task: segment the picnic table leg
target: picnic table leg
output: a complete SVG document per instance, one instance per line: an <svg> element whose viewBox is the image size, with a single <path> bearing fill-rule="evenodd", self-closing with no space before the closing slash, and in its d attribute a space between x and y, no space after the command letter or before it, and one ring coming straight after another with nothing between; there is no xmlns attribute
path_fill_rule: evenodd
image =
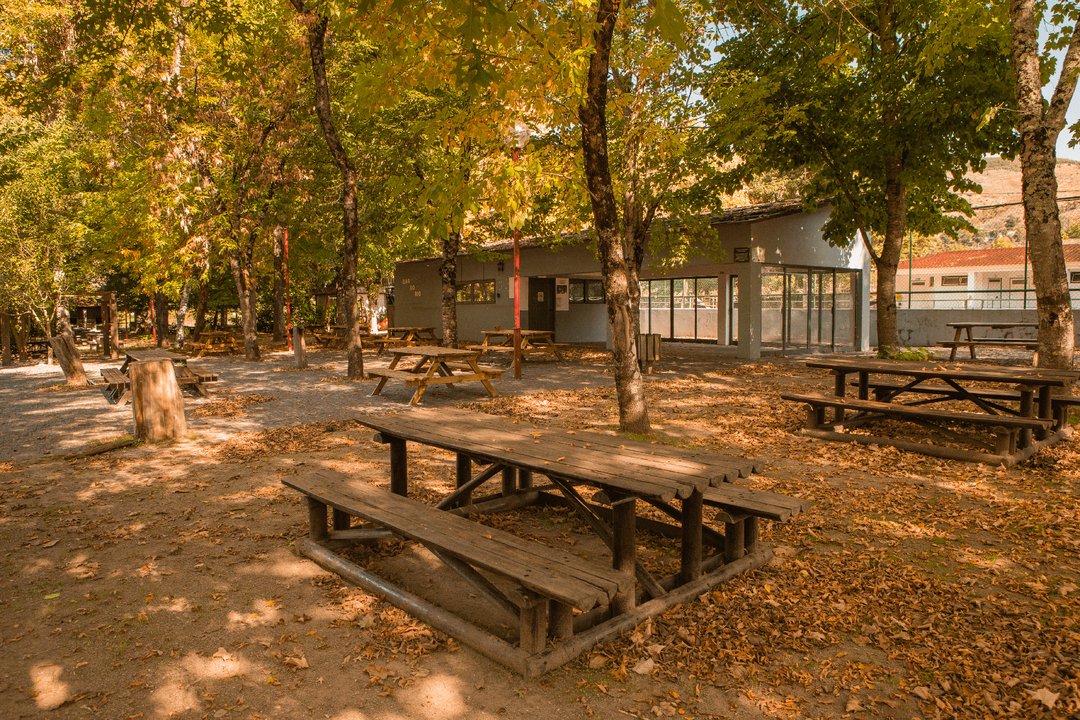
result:
<svg viewBox="0 0 1080 720"><path fill-rule="evenodd" d="M636 577L636 498L627 498L613 505L613 542L612 546L613 568L632 577ZM632 611L636 604L636 590L618 593L613 600L613 614L617 615Z"/></svg>
<svg viewBox="0 0 1080 720"><path fill-rule="evenodd" d="M837 398L841 398L845 397L846 391L846 373L837 369L834 373L834 394ZM843 408L835 408L834 413L834 419L835 423L839 424L843 422L845 417L845 412Z"/></svg>
<svg viewBox="0 0 1080 720"><path fill-rule="evenodd" d="M328 538L327 518L327 504L307 495L307 501L309 513L309 536L312 541L316 542L320 542Z"/></svg>
<svg viewBox="0 0 1080 720"><path fill-rule="evenodd" d="M456 457L456 486L459 488L471 481L472 477L472 462L470 456L459 452ZM471 505L471 493L469 493L457 505Z"/></svg>
<svg viewBox="0 0 1080 720"><path fill-rule="evenodd" d="M332 508L332 528L335 530L341 530L348 529L351 524L351 517L348 513L337 508Z"/></svg>
<svg viewBox="0 0 1080 720"><path fill-rule="evenodd" d="M976 355L974 341L972 331L972 329L969 325L966 329L967 338L970 344L969 345L970 358L975 361ZM959 328L958 333L959 335ZM955 353L955 346L954 351Z"/></svg>
<svg viewBox="0 0 1080 720"><path fill-rule="evenodd" d="M532 472L524 469L518 469L517 474L518 484L518 488L524 490L532 487L533 483Z"/></svg>
<svg viewBox="0 0 1080 720"><path fill-rule="evenodd" d="M502 482L501 493L504 497L512 495L516 491L517 481L517 472L515 468L508 466L503 469L501 478Z"/></svg>
<svg viewBox="0 0 1080 720"><path fill-rule="evenodd" d="M680 584L687 584L701 576L702 557L703 493L699 490L695 490L690 496L682 501L682 518L681 569Z"/></svg>
<svg viewBox="0 0 1080 720"><path fill-rule="evenodd" d="M371 394L371 396L378 396L381 392L386 383L389 378L385 377L381 377L378 382L375 389Z"/></svg>
<svg viewBox="0 0 1080 720"><path fill-rule="evenodd" d="M1027 418L1034 417L1033 412L1033 392L1031 388L1027 387L1021 387L1020 392L1019 416ZM1025 428L1020 431L1019 445L1020 449L1026 448L1031 445L1032 435L1031 429Z"/></svg>
<svg viewBox="0 0 1080 720"><path fill-rule="evenodd" d="M408 493L408 479L407 462L406 441L398 438L391 438L389 442L390 448L390 488L392 493L405 497Z"/></svg>
<svg viewBox="0 0 1080 720"><path fill-rule="evenodd" d="M1053 420L1051 388L1048 386L1043 386L1039 388L1038 405L1038 418L1043 419ZM1042 440L1048 437L1051 431L1048 429L1039 429L1036 434L1037 439Z"/></svg>

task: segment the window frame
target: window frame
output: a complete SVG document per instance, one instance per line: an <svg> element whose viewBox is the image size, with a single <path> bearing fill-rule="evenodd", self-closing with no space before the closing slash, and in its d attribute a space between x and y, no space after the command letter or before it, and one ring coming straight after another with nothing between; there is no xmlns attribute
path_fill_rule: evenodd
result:
<svg viewBox="0 0 1080 720"><path fill-rule="evenodd" d="M469 305L494 304L496 300L495 279L481 279L455 284L455 300L457 304ZM468 299L461 299L462 292L468 288ZM485 288L489 289L487 300L483 297ZM474 299L478 297L482 299Z"/></svg>
<svg viewBox="0 0 1080 720"><path fill-rule="evenodd" d="M581 278L570 278L568 290L569 300L569 304L603 304L605 300L603 289L603 283L602 279ZM598 298L590 297L589 292L589 288L590 284L599 286L600 294ZM581 288L579 299L575 299L574 287L577 286Z"/></svg>
<svg viewBox="0 0 1080 720"><path fill-rule="evenodd" d="M940 285L943 287L968 287L968 275L952 275L950 276L942 276Z"/></svg>

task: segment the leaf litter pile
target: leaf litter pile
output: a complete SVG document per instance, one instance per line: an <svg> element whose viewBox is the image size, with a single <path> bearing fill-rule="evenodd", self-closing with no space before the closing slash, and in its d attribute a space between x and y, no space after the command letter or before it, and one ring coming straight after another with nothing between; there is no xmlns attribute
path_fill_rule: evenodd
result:
<svg viewBox="0 0 1080 720"><path fill-rule="evenodd" d="M244 409L252 405L260 404L277 400L277 397L251 393L227 395L221 399L202 404L196 407L191 414L200 417L240 417L244 415Z"/></svg>

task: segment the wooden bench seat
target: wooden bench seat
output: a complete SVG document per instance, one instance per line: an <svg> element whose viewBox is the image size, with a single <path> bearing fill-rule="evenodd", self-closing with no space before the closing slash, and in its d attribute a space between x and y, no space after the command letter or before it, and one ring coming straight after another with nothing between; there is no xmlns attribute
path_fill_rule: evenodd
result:
<svg viewBox="0 0 1080 720"><path fill-rule="evenodd" d="M122 403L127 400L130 394L130 379L117 368L102 368L100 372L102 377L105 381L105 385L103 391L109 403L114 405Z"/></svg>
<svg viewBox="0 0 1080 720"><path fill-rule="evenodd" d="M703 493L703 500L705 505L719 508L732 515L744 515L782 522L790 520L793 516L810 509L811 501L796 497L744 487L730 483L725 483L719 486L707 488Z"/></svg>
<svg viewBox="0 0 1080 720"><path fill-rule="evenodd" d="M936 399L922 402L932 402L946 400L965 400L964 395L952 387L945 385L920 385L909 387L893 383L876 382L868 384L868 388L874 392L875 399L879 400L899 390L909 393L935 396ZM1064 425L1070 406L1080 406L1080 395L1070 394L1051 394L1052 412L1059 425ZM981 388L968 391L983 400L1009 402L1021 402L1021 393L1017 390ZM852 387L858 387L858 381L850 383Z"/></svg>
<svg viewBox="0 0 1080 720"><path fill-rule="evenodd" d="M971 358L975 360L975 348L982 347L1016 348L1038 351L1038 339L992 338L974 338L969 340L948 340L938 343L943 347L951 348L949 361L955 360L958 349L965 346L970 349ZM1035 358L1033 362L1037 361L1037 352Z"/></svg>
<svg viewBox="0 0 1080 720"><path fill-rule="evenodd" d="M326 469L295 477L282 478L283 483L308 497L311 541L319 543L334 539L335 533L348 532L349 518L357 517L424 545L502 610L518 615L520 646L527 653L542 653L547 642L549 609L561 637L572 633L572 608L583 612L612 602L618 594L633 592L635 577L478 523L377 487L350 481L345 475ZM476 570L485 571L514 584L517 589L506 594ZM327 506L334 509L333 531L327 527Z"/></svg>
<svg viewBox="0 0 1080 720"><path fill-rule="evenodd" d="M1020 432L1047 431L1055 424L1053 420L1035 418L933 409L920 405L911 405L814 394L782 393L781 399L808 404L808 412L803 434L830 439L842 439L845 435L838 431L845 427L852 427L876 419L891 416L929 427L948 437L993 451L993 456L950 448L936 448L935 454L956 459L985 461L986 457L1005 463L1017 453L1018 441ZM995 435L995 444L991 447L971 436L966 436L948 429L945 425L958 423L974 424L990 430ZM925 443L914 443L874 437L874 443L913 449L915 445L927 446L919 451L931 448ZM836 408L837 416L834 423L825 423L825 408ZM856 415L848 420L843 417L846 410L854 411ZM851 440L863 441L865 438L848 435Z"/></svg>

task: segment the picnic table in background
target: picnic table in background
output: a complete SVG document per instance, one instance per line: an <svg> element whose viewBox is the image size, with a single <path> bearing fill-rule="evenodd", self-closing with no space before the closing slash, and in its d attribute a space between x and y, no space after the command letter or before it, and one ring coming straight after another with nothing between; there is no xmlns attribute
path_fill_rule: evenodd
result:
<svg viewBox="0 0 1080 720"><path fill-rule="evenodd" d="M1038 351L1038 338L973 337L973 329L980 328L1002 331L1009 331L1019 329L1038 329L1038 323L1010 322L951 322L946 324L955 330L953 339L941 343L942 347L951 347L949 360L954 361L959 347L968 347L971 360L977 359L975 347L990 347L1019 348ZM1033 358L1033 366L1037 363L1038 356L1037 351ZM962 338L962 334L966 334L966 338Z"/></svg>
<svg viewBox="0 0 1080 720"><path fill-rule="evenodd" d="M207 354L235 354L243 349L237 344L232 333L225 331L205 331L200 333L199 342L193 343L193 357L200 357Z"/></svg>
<svg viewBox="0 0 1080 720"><path fill-rule="evenodd" d="M282 480L308 497L310 536L298 546L302 553L528 677L536 676L682 602L689 601L737 574L763 565L773 556L758 531L758 519L786 520L809 507L809 501L737 485L732 481L756 471L754 461L589 432L538 426L469 411L428 409L357 419L377 432L375 440L389 445L390 491L324 470ZM332 552L344 543L388 540L397 534L418 541L470 586L490 616L519 629L516 647L433 602L420 598ZM582 530L591 531L610 552L609 564L574 554L467 519L478 514L512 511L533 504L569 507ZM455 452L457 488L432 506L409 499L408 442ZM668 577L655 576L638 558L639 528L680 542L679 567ZM491 479L499 486L491 495L473 497ZM658 510L664 521L636 511L645 506ZM478 571L503 578L498 587ZM332 529L327 522L327 505L333 509ZM534 484L534 476L546 476L547 484ZM370 524L352 527L351 517ZM707 518L704 508L716 508Z"/></svg>
<svg viewBox="0 0 1080 720"><path fill-rule="evenodd" d="M380 379L371 396L376 396L381 393L388 380L402 381L407 386L415 386L416 390L409 404L416 405L429 385L445 384L451 387L458 383L478 381L482 383L492 398L498 395L488 380L500 378L504 370L478 365L479 351L431 346L414 346L389 349L394 356L388 368L368 370L368 376ZM420 358L409 370L397 370L399 362L407 356L415 356Z"/></svg>
<svg viewBox="0 0 1080 720"><path fill-rule="evenodd" d="M860 358L824 358L805 361L806 366L831 370L835 377L834 395L783 393L781 398L808 404L804 435L826 439L893 446L933 456L1010 466L1026 459L1038 451L1067 437L1073 432L1067 421L1069 407L1080 403L1080 398L1060 392L1080 379L1080 373L1016 367L895 361ZM976 449L948 447L937 443L843 432L882 418L893 418L932 430L936 435ZM969 404L964 410L930 408L925 406L946 401L963 401ZM847 397L848 375L856 375L857 397ZM826 408L835 411L832 422L825 421ZM871 382L871 376L884 376L892 380ZM991 433L992 444L982 436Z"/></svg>
<svg viewBox="0 0 1080 720"><path fill-rule="evenodd" d="M435 335L435 329L432 325L422 327L389 327L385 335L371 337L368 344L378 347L378 355L383 355L389 347L436 346L441 343L441 339Z"/></svg>
<svg viewBox="0 0 1080 720"><path fill-rule="evenodd" d="M132 363L168 360L172 361L175 378L181 388L188 387L202 397L206 397L210 394L203 384L218 381L218 375L188 365L188 356L183 354L161 349L133 350L125 350L125 360L119 368L101 368L101 374L105 382L103 389L107 400L113 405L122 405L130 400L131 384L129 367Z"/></svg>
<svg viewBox="0 0 1080 720"><path fill-rule="evenodd" d="M540 353L552 353L560 362L563 358L558 346L554 343L554 331L536 330L521 330L521 353L523 357ZM489 351L514 353L514 329L483 330L484 339L480 345L469 345L468 348L480 350L481 354Z"/></svg>

